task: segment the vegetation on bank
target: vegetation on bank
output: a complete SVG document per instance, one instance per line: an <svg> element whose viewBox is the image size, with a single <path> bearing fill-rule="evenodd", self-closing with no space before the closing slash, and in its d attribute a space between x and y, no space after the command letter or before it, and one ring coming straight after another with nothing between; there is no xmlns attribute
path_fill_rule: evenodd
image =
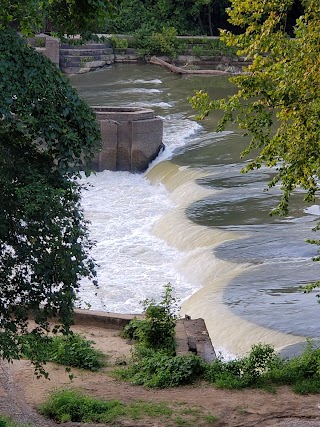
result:
<svg viewBox="0 0 320 427"><path fill-rule="evenodd" d="M0 415L0 427L31 427L31 425L29 424L21 424L16 422L9 417L8 416Z"/></svg>
<svg viewBox="0 0 320 427"><path fill-rule="evenodd" d="M290 385L295 392L302 394L320 393L320 348L315 348L312 341L308 341L305 350L302 355L291 359L285 359L275 352L272 346L265 344L254 345L248 355L235 360L227 361L220 357L210 363L205 363L200 357L195 354L183 356L177 356L175 352L175 338L174 331L176 320L176 300L172 295L172 286L167 285L161 302L157 305L153 299L144 301L145 320L134 319L124 330L125 337L135 340L134 350L128 366L116 370L115 375L119 378L135 384L155 388L173 387L192 383L197 380L205 380L216 387L229 389L260 388L268 390L275 390L278 385Z"/></svg>
<svg viewBox="0 0 320 427"><path fill-rule="evenodd" d="M117 420L122 419L139 420L146 417L162 420L163 425L178 426L182 425L187 426L215 424L217 417L209 413L204 412L203 408L193 407L188 407L184 404L177 406L163 402L159 403L153 403L141 401L135 401L126 404L118 400L110 400L108 401L96 399L84 394L78 390L61 390L53 393L47 401L39 407L40 413L60 423L71 421L76 422L114 424Z"/></svg>
<svg viewBox="0 0 320 427"><path fill-rule="evenodd" d="M22 352L25 357L31 360L40 356L44 363L49 362L53 362L64 365L66 366L68 371L70 371L70 367L74 367L91 371L97 371L107 364L105 363L107 355L93 347L94 341L88 340L83 336L79 334L72 334L65 336L61 335L51 336L45 336L40 340L31 333L23 337ZM45 371L43 375L48 376Z"/></svg>
<svg viewBox="0 0 320 427"><path fill-rule="evenodd" d="M125 53L128 48L136 49L137 55L142 58L154 55L164 55L174 59L179 55L192 55L202 59L217 57L227 57L235 59L237 49L234 47L229 47L224 41L219 38L195 37L179 37L176 28L164 26L158 31L147 32L142 29L135 32L132 36L128 35L113 35L107 39L104 35L98 39L102 42L109 40L112 47L118 51Z"/></svg>

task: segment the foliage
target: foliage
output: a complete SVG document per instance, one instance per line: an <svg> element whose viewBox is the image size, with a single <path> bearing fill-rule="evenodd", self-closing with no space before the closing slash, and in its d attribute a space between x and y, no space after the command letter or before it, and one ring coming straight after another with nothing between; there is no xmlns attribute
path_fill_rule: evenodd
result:
<svg viewBox="0 0 320 427"><path fill-rule="evenodd" d="M54 392L45 403L40 406L40 412L46 416L60 423L69 421L73 422L96 423L118 425L118 422L123 423L125 418L126 424L130 420L142 420L146 417L151 418L157 418L156 421L162 425L170 425L198 426L210 424L214 424L218 418L210 414L204 413L203 409L199 407L187 407L182 403L179 404L178 408L163 402L157 403L153 403L141 401L133 401L127 404L121 402L117 400L105 401L90 397L78 390L67 389Z"/></svg>
<svg viewBox="0 0 320 427"><path fill-rule="evenodd" d="M257 344L252 347L251 351L247 357L237 359L226 362L218 358L209 365L207 367L205 376L208 381L219 387L225 388L238 389L260 385L262 379L272 367L278 363L279 359L271 346L267 345Z"/></svg>
<svg viewBox="0 0 320 427"><path fill-rule="evenodd" d="M152 32L151 34L143 28L135 33L135 41L137 49L137 53L141 56L158 55L167 55L175 59L181 48L181 44L177 38L177 30L173 27L162 27L161 32Z"/></svg>
<svg viewBox="0 0 320 427"><path fill-rule="evenodd" d="M224 56L232 58L236 57L236 47L227 46L225 42L219 38L212 39L208 39L202 38L200 39L196 38L193 39L186 39L185 41L192 44L192 51L194 55L199 57L208 56Z"/></svg>
<svg viewBox="0 0 320 427"><path fill-rule="evenodd" d="M193 381L200 376L203 370L203 364L200 358L194 355L188 356L175 356L175 326L177 317L176 314L176 299L172 295L172 287L169 283L165 288L161 303L157 304L154 299L146 299L143 303L145 318L144 320L134 319L124 328L124 335L128 338L133 339L137 341L129 366L123 369L116 370L115 375L120 378L131 382L134 384L144 385L148 387L159 388L172 387L189 383Z"/></svg>
<svg viewBox="0 0 320 427"><path fill-rule="evenodd" d="M297 185L308 191L305 200L312 201L318 188L317 179L319 168L318 148L320 129L318 118L320 109L320 76L318 72L320 61L320 7L318 2L313 0L307 2L305 15L298 18L295 30L295 38L291 39L284 31L284 23L292 0L279 0L269 3L259 0L253 2L232 0L232 7L229 11L231 22L245 28L245 33L237 36L223 31L223 37L227 44L239 48L238 54L245 56L252 61L243 74L230 79L239 87L238 93L225 100L211 101L205 93L200 92L190 100L193 106L200 109L201 116L207 115L214 109L221 108L225 114L219 125L219 130L223 129L227 122L234 120L252 136L251 143L242 155L248 154L252 149L258 148L260 152L256 159L249 163L245 171L260 168L262 164L276 168L277 174L270 183L270 188L281 182L283 196L275 212L282 214L288 213L288 198ZM276 127L275 132L271 128L272 124Z"/></svg>
<svg viewBox="0 0 320 427"><path fill-rule="evenodd" d="M23 27L25 21L20 16L28 2L19 3L7 0L0 12L0 89L1 93L0 108L0 195L2 204L0 214L0 312L0 357L10 360L21 357L23 335L28 333L28 320L31 314L37 322L32 334L38 338L50 329L48 319L55 317L60 324L53 329L68 333L72 321L73 307L77 297L80 278L86 277L95 283L94 264L88 253L93 244L88 237L87 223L80 205L81 189L76 180L85 164L86 172L90 173L91 158L100 146L100 137L94 113L79 97L68 81L49 59L37 53L13 30L5 26L18 20ZM38 352L33 360L39 373L44 373L41 364L42 351Z"/></svg>
<svg viewBox="0 0 320 427"><path fill-rule="evenodd" d="M206 367L205 378L217 387L233 389L241 389L249 387L259 387L267 389L273 388L278 385L290 385L294 391L301 394L314 393L320 393L320 349L314 347L311 341L309 341L303 354L290 359L284 359L275 353L273 348L268 345L259 344L252 347L251 351L248 356L226 362L221 359L217 359Z"/></svg>
<svg viewBox="0 0 320 427"><path fill-rule="evenodd" d="M200 91L191 99L192 106L199 109L201 118L207 115L213 110L222 109L225 113L217 128L222 131L228 122L234 121L251 136L251 143L241 155L246 156L254 149L258 149L258 155L245 166L244 172L259 168L263 165L273 168L276 174L269 183L270 188L279 185L282 191L282 196L278 205L271 213L283 215L288 213L290 196L297 187L305 190L304 201L313 203L319 190L320 164L319 146L320 138L320 73L320 5L318 0L306 0L302 1L306 11L297 20L294 29L294 38L290 38L285 30L286 21L294 0L275 0L269 3L262 0L249 1L231 0L232 7L229 9L230 21L244 29L244 34L236 35L223 31L222 36L228 45L238 47L238 54L247 58L251 63L245 70L244 74L231 78L239 89L236 94L226 99L215 101L210 100L207 94ZM319 240L310 241L319 245ZM317 282L314 287L319 286Z"/></svg>
<svg viewBox="0 0 320 427"><path fill-rule="evenodd" d="M111 1L91 0L81 0L83 1L71 0L64 1L58 0L25 0L22 2L19 0L2 0L0 11L0 30L6 29L10 26L20 30L25 35L30 35L35 33L49 23L50 30L55 32L62 37L66 34L71 35L80 35L82 39L89 39L92 33L100 26L102 26L106 19L115 10Z"/></svg>
<svg viewBox="0 0 320 427"><path fill-rule="evenodd" d="M85 395L79 391L75 390L61 390L52 394L48 400L40 406L40 412L44 415L60 423L71 421L74 422L97 423L112 423L118 418L124 416L134 419L139 419L145 416L153 417L170 416L172 411L169 407L164 404L156 404L140 402L134 402L130 404L124 404L117 400L105 401L99 400Z"/></svg>
<svg viewBox="0 0 320 427"><path fill-rule="evenodd" d="M181 356L173 356L164 351L156 351L148 349L144 347L138 347L134 353L129 367L124 369L118 369L115 373L118 378L129 381L133 384L138 385L143 385L152 388L168 388L191 383L200 378L204 370L204 364L199 357L195 355Z"/></svg>
<svg viewBox="0 0 320 427"><path fill-rule="evenodd" d="M43 354L42 358L44 362L53 362L71 367L75 367L92 371L97 371L105 365L104 360L107 357L101 352L93 347L94 341L88 340L83 336L79 334L71 334L67 336L49 336L43 337L40 341L32 334L24 336L22 352L23 352L24 356L32 360L35 358L35 353L38 354L40 350Z"/></svg>
<svg viewBox="0 0 320 427"><path fill-rule="evenodd" d="M0 415L0 427L31 427L30 424L19 424L14 421L10 418L6 416Z"/></svg>
<svg viewBox="0 0 320 427"><path fill-rule="evenodd" d="M111 44L113 48L117 49L126 50L128 47L128 40L125 38L121 38L116 36L112 36L110 40L111 40Z"/></svg>
<svg viewBox="0 0 320 427"><path fill-rule="evenodd" d="M115 5L117 12L111 19L107 20L105 27L106 31L113 33L131 34L138 30L144 28L150 32L159 32L163 26L176 28L178 34L190 34L188 35L200 34L209 35L218 34L218 28L231 28L226 19L225 9L228 4L228 0L221 0L218 2L214 0L146 0L142 2L139 0L131 0L124 2L120 0Z"/></svg>
<svg viewBox="0 0 320 427"><path fill-rule="evenodd" d="M177 317L176 310L177 299L172 296L172 288L171 284L165 285L165 288L161 302L157 304L154 299L147 299L142 302L145 319L141 320L137 319L133 319L124 329L124 335L139 342L140 346L155 350L161 350L171 354L175 354L175 326Z"/></svg>

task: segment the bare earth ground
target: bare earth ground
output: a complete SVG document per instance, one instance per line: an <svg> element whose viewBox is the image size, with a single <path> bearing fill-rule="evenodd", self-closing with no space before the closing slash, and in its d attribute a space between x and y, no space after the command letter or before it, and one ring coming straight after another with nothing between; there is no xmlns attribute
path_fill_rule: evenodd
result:
<svg viewBox="0 0 320 427"><path fill-rule="evenodd" d="M95 373L73 370L75 378L71 382L63 367L50 363L47 368L50 374L50 380L36 378L33 373L33 369L29 362L24 360L15 362L10 365L3 363L0 369L0 413L10 415L20 422L30 422L32 426L47 427L58 426L53 422L45 419L36 412L37 405L45 400L52 390L62 388L80 388L92 396L104 399L116 399L127 403L138 400L153 402L167 402L175 411L177 416L185 410L198 408L204 416L196 421L195 427L223 426L238 427L260 426L265 427L320 427L320 395L299 396L293 393L286 387L281 387L276 394L255 390L233 391L216 389L209 385L201 382L197 383L192 386L161 390L147 389L116 380L108 373L114 366L115 361L130 357L131 345L118 336L119 332L115 330L96 327L88 327L78 326L73 328L75 332L80 332L96 342L96 347L110 355L108 367L101 372ZM130 427L155 427L176 426L180 424L172 418L166 419L145 418L137 421L127 420L118 421L115 425ZM210 425L204 417L209 414L217 417L217 421ZM66 423L65 426L80 426L80 423ZM91 427L90 423L81 425Z"/></svg>

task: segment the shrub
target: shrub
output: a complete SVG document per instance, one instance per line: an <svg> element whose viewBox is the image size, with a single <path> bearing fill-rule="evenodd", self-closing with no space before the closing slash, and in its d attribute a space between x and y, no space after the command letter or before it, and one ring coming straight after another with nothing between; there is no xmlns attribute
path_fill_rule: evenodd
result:
<svg viewBox="0 0 320 427"><path fill-rule="evenodd" d="M128 44L129 46L128 40L125 38L121 38L116 36L112 36L110 40L111 42L112 47L115 49L124 50L128 49Z"/></svg>
<svg viewBox="0 0 320 427"><path fill-rule="evenodd" d="M172 410L163 404L155 404L143 402L136 402L126 405L117 400L105 401L99 400L86 395L77 390L61 390L53 393L47 401L39 407L39 411L44 415L60 423L71 421L72 422L99 423L113 423L119 417L125 415L132 419L137 419L146 415L150 417L169 416L172 414Z"/></svg>
<svg viewBox="0 0 320 427"><path fill-rule="evenodd" d="M124 328L124 335L129 338L138 341L141 345L154 350L158 349L173 354L175 353L175 327L177 316L175 313L176 309L176 298L172 296L172 286L169 284L165 286L165 290L160 303L156 303L155 299L147 299L142 302L144 310L145 318L144 320L134 319Z"/></svg>
<svg viewBox="0 0 320 427"><path fill-rule="evenodd" d="M163 388L174 387L185 384L191 383L202 376L204 369L204 363L197 355L179 356L173 356L169 355L165 352L148 350L143 349L143 354L135 354L129 367L127 368L115 371L116 377L129 381L133 384L138 385L142 385L153 388Z"/></svg>
<svg viewBox="0 0 320 427"><path fill-rule="evenodd" d="M73 334L64 336L42 337L41 343L35 347L36 341L34 338L33 334L29 334L24 339L22 351L24 356L32 360L35 352L41 351L43 355L43 360L46 362L50 361L71 367L75 367L92 371L97 371L105 365L104 360L107 356L93 347L94 341L87 340L86 338L79 334Z"/></svg>
<svg viewBox="0 0 320 427"><path fill-rule="evenodd" d="M12 418L6 416L0 415L0 427L30 427L30 425L23 424L17 423L11 419Z"/></svg>
<svg viewBox="0 0 320 427"><path fill-rule="evenodd" d="M140 56L159 55L166 55L172 58L176 58L178 53L183 49L180 42L177 38L177 30L173 27L162 27L162 32L153 32L151 33L143 28L136 32L135 36L137 51Z"/></svg>
<svg viewBox="0 0 320 427"><path fill-rule="evenodd" d="M215 360L209 365L207 365L205 377L209 381L218 387L233 389L240 389L248 387L260 386L269 381L265 381L268 377L270 371L281 364L279 357L276 354L273 348L269 345L258 344L253 346L248 356L243 358L226 362L220 359Z"/></svg>

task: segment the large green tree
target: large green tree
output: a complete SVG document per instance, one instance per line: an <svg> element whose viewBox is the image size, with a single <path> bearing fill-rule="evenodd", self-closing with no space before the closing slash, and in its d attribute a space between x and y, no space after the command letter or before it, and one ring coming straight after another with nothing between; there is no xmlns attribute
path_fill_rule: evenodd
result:
<svg viewBox="0 0 320 427"><path fill-rule="evenodd" d="M285 30L286 19L293 0L275 0L268 2L261 0L232 0L232 6L229 10L230 19L233 24L243 28L245 33L238 35L222 31L222 36L229 46L238 46L238 54L247 58L251 63L245 68L244 73L230 79L238 86L238 92L227 99L215 101L210 100L207 94L200 91L191 100L194 107L199 109L202 117L209 114L213 109L222 109L225 113L218 127L223 128L229 121L236 121L241 128L249 132L251 136L251 143L242 155L248 154L252 149L259 149L259 155L247 166L246 170L258 168L263 164L275 168L277 173L270 186L280 182L284 194L278 207L278 213L287 213L289 195L298 186L307 190L306 200L312 200L318 188L318 180L320 173L320 120L320 3L316 0L302 0L306 11L297 21L294 30L295 38L290 38Z"/></svg>
<svg viewBox="0 0 320 427"><path fill-rule="evenodd" d="M90 280L95 280L94 264L88 253L92 244L88 236L88 229L81 207L81 188L77 180L83 166L90 174L90 161L100 145L100 137L94 114L71 86L68 80L50 60L35 51L15 30L29 34L49 16L57 16L56 29L64 33L82 33L87 35L92 26L96 15L104 15L110 6L108 1L69 1L1 0L0 17L0 256L0 357L9 360L20 357L24 333L30 331L30 317L34 318L35 326L31 327L32 333L39 339L50 330L49 319L55 317L58 326L53 329L66 333L70 331L73 310L77 297L80 279L86 277ZM40 355L34 351L34 363L41 369Z"/></svg>
<svg viewBox="0 0 320 427"><path fill-rule="evenodd" d="M250 62L242 74L230 79L238 88L238 92L227 99L212 102L206 93L199 91L191 100L192 105L199 110L202 117L208 115L212 110L221 109L225 112L218 129L224 129L228 122L234 121L251 136L251 142L242 155L246 155L253 150L258 150L258 155L246 166L245 171L259 168L263 165L273 168L276 174L268 186L280 185L282 195L279 205L275 208L274 213L287 214L289 206L289 196L298 187L305 190L305 201L314 201L319 191L320 166L320 0L301 0L304 12L296 21L293 31L293 37L289 37L286 31L287 18L294 3L293 0L231 0L231 7L228 11L231 23L242 28L244 33L237 35L223 31L222 36L229 46L238 46L238 54L247 58Z"/></svg>

